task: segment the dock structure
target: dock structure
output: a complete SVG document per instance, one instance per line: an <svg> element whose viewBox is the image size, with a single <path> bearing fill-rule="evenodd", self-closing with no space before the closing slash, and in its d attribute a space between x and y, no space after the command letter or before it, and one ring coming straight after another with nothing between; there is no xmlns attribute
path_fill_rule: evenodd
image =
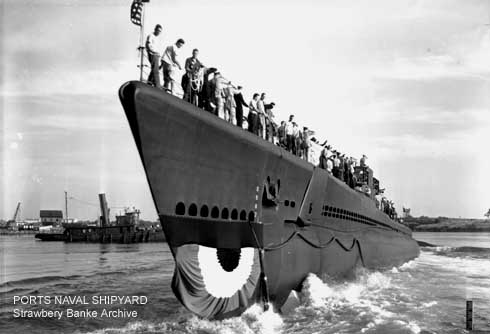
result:
<svg viewBox="0 0 490 334"><path fill-rule="evenodd" d="M115 225L116 226L82 226L65 228L65 242L80 242L103 243L133 243L156 242L166 241L162 230L140 230L131 225L123 225L119 226Z"/></svg>

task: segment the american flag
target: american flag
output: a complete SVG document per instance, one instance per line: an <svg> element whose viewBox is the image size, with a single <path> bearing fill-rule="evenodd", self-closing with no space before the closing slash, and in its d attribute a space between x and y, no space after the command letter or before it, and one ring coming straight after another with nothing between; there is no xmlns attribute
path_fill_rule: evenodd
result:
<svg viewBox="0 0 490 334"><path fill-rule="evenodd" d="M149 0L133 0L133 2L131 6L130 18L132 23L138 26L141 26L142 15L143 7L145 2L149 2Z"/></svg>

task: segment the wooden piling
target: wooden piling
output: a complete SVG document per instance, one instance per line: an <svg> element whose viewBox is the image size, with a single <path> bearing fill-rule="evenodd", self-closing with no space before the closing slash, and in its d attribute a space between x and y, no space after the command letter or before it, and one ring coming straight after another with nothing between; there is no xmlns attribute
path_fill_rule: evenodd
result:
<svg viewBox="0 0 490 334"><path fill-rule="evenodd" d="M467 300L469 301L466 301L466 330L473 330L473 303L471 300Z"/></svg>

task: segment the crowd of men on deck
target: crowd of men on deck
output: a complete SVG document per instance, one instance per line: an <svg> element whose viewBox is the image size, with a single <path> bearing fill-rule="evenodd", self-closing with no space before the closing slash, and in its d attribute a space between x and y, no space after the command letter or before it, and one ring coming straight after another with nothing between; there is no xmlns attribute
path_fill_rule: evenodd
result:
<svg viewBox="0 0 490 334"><path fill-rule="evenodd" d="M165 90L173 95L177 95L178 71L184 69L185 73L180 79L180 84L184 93L182 98L195 105L210 112L223 119L289 151L296 156L309 161L310 150L313 142L322 147L318 166L345 183L350 187L363 192L369 196L371 190L366 185L360 186L357 181L355 171L357 160L333 149L326 141L321 145L313 136L314 132L305 127L301 128L294 119L294 115L290 115L288 121L281 121L280 126L275 122L272 110L275 106L274 102L266 103L266 93L254 93L252 99L247 104L242 94L242 87L233 85L230 81L226 80L215 67L205 67L198 58L199 50L193 49L192 56L186 59L183 68L178 58L178 51L186 42L182 39L178 39L176 43L163 49L160 38L162 31L162 26L158 24L152 33L148 35L145 45L150 66L150 73L147 80L148 84ZM392 202L383 197L379 199L376 195L375 200L378 208L392 218L396 219L396 212ZM360 167L367 167L366 162L367 158L364 154L360 161ZM160 68L163 73L163 86L160 80ZM248 114L245 118L244 108L248 108Z"/></svg>
<svg viewBox="0 0 490 334"><path fill-rule="evenodd" d="M182 39L178 39L175 44L163 48L160 39L162 31L161 25L156 25L154 31L148 35L146 42L146 49L150 66L150 73L146 82L156 87L161 88L174 95L178 95L177 91L178 81L177 70L185 69L185 73L180 79L180 84L184 93L182 98L206 110L231 123L247 130L262 138L287 149L294 154L308 161L308 149L311 145L309 139L311 132L305 127L301 130L297 123L293 120L293 115L288 122L281 122L280 127L276 124L272 110L275 106L275 102L266 103L266 93L255 93L249 103L243 98L241 86L234 86L230 81L226 80L215 67L205 67L198 58L199 50L194 48L191 57L187 58L183 68L178 58L178 51L186 42ZM163 73L163 86L160 81L160 68ZM244 108L248 108L248 114L244 114Z"/></svg>

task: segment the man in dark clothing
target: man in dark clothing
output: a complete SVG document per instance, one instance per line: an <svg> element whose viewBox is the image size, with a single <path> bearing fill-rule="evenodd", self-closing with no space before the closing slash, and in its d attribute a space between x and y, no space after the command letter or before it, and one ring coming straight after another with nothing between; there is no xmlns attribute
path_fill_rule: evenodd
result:
<svg viewBox="0 0 490 334"><path fill-rule="evenodd" d="M286 133L285 131L286 123L285 121L281 121L281 123L277 130L278 137L279 141L279 145L284 148L287 148L286 141Z"/></svg>
<svg viewBox="0 0 490 334"><path fill-rule="evenodd" d="M264 104L266 119L266 137L268 141L273 142L274 132L274 123L273 121L274 115L272 112L273 107L274 109L275 104L276 103L272 102L268 104Z"/></svg>
<svg viewBox="0 0 490 334"><path fill-rule="evenodd" d="M353 173L354 168L353 167L353 161L351 157L348 161L348 183L350 187L350 188L354 189L355 187L355 181Z"/></svg>
<svg viewBox="0 0 490 334"><path fill-rule="evenodd" d="M366 160L367 160L367 156L365 155L364 154L360 160L360 166L363 167L367 167Z"/></svg>
<svg viewBox="0 0 490 334"><path fill-rule="evenodd" d="M194 49L192 53L192 57L187 58L185 62L185 69L186 73L182 77L182 81L181 85L184 93L183 99L196 105L198 105L198 95L200 90L202 89L201 84L200 75L201 75L200 71L204 66L197 57L199 53L199 49Z"/></svg>
<svg viewBox="0 0 490 334"><path fill-rule="evenodd" d="M342 181L344 181L344 155L342 154L343 155L339 155L340 163L339 170L339 174L338 178Z"/></svg>
<svg viewBox="0 0 490 334"><path fill-rule="evenodd" d="M321 152L321 155L319 159L319 168L327 170L327 158L325 149L324 148Z"/></svg>
<svg viewBox="0 0 490 334"><path fill-rule="evenodd" d="M336 151L334 151L333 158L333 167L332 171L333 175L337 178L339 178L340 172L340 164L339 153Z"/></svg>
<svg viewBox="0 0 490 334"><path fill-rule="evenodd" d="M234 95L234 97L236 105L236 118L237 126L242 127L243 121L243 107L248 107L248 105L244 100L243 96L241 92L242 87L238 85L237 90L237 91Z"/></svg>
<svg viewBox="0 0 490 334"><path fill-rule="evenodd" d="M210 104L212 99L211 98L214 91L213 87L211 87L211 80L209 80L209 76L214 74L217 70L217 69L212 67L210 68L205 68L204 72L203 81L203 85L202 90L201 90L199 99L200 107L210 112L214 110Z"/></svg>
<svg viewBox="0 0 490 334"><path fill-rule="evenodd" d="M348 186L350 183L349 177L350 173L349 159L346 157L344 157L343 160L344 166L343 171L344 169L344 181Z"/></svg>

